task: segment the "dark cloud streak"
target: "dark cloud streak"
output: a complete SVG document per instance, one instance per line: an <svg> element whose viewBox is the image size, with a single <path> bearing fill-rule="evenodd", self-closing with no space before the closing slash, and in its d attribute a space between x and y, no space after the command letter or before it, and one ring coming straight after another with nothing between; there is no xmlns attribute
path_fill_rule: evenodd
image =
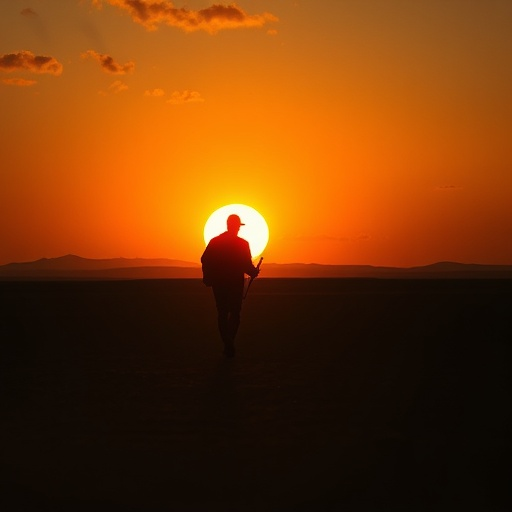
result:
<svg viewBox="0 0 512 512"><path fill-rule="evenodd" d="M122 65L114 61L114 59L110 56L105 54L101 54L93 50L88 50L82 54L82 58L92 58L98 62L104 71L108 73L113 74L123 75L133 71L135 67L135 63L131 61L126 63Z"/></svg>
<svg viewBox="0 0 512 512"><path fill-rule="evenodd" d="M4 79L1 81L7 85L8 85L20 87L28 87L37 84L37 81L33 80L29 80L21 78L6 78L8 79Z"/></svg>
<svg viewBox="0 0 512 512"><path fill-rule="evenodd" d="M0 70L7 72L26 70L34 73L43 74L52 74L57 76L62 73L63 67L54 57L46 56L37 56L29 51L23 51L16 53L6 54L0 55Z"/></svg>
<svg viewBox="0 0 512 512"><path fill-rule="evenodd" d="M372 236L366 233L362 233L357 235L349 237L340 237L328 235L312 235L290 236L284 237L285 240L287 240L306 242L363 242L371 240Z"/></svg>
<svg viewBox="0 0 512 512"><path fill-rule="evenodd" d="M36 17L38 16L36 12L32 9L29 7L23 9L21 9L23 10L19 13L23 16L31 18L32 17Z"/></svg>

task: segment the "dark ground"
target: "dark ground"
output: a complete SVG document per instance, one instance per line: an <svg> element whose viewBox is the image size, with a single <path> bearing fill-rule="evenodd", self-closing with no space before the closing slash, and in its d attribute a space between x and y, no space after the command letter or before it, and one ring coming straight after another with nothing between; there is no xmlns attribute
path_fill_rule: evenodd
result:
<svg viewBox="0 0 512 512"><path fill-rule="evenodd" d="M0 282L0 412L0 511L8 511L300 511L509 511L511 398L506 382L512 346L512 280L464 280L262 279L255 280L245 304L235 360L224 360L216 331L212 292L196 280L99 281L95 282Z"/></svg>

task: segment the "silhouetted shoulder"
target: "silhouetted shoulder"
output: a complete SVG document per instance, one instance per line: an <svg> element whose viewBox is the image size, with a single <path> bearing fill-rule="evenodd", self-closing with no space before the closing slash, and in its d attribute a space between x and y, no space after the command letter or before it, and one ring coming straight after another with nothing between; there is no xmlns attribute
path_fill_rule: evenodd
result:
<svg viewBox="0 0 512 512"><path fill-rule="evenodd" d="M218 248L220 249L225 248L229 250L238 249L249 249L249 243L244 239L237 236L230 235L228 232L225 232L211 239L208 245L213 249Z"/></svg>
<svg viewBox="0 0 512 512"><path fill-rule="evenodd" d="M214 284L225 280L232 281L236 281L243 280L244 274L253 275L254 269L251 258L250 247L248 241L228 232L225 232L211 239L204 252L201 258L203 273L205 284L210 283Z"/></svg>

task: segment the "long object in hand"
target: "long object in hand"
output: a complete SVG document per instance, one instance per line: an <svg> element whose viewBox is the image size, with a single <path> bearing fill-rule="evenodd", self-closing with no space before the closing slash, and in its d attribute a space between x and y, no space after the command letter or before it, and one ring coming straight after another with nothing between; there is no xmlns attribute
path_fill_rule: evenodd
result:
<svg viewBox="0 0 512 512"><path fill-rule="evenodd" d="M243 298L245 299L248 293L250 287L252 283L255 278L256 277L251 277L248 284L245 294ZM261 264L263 260L263 257L261 257L256 267L259 270Z"/></svg>

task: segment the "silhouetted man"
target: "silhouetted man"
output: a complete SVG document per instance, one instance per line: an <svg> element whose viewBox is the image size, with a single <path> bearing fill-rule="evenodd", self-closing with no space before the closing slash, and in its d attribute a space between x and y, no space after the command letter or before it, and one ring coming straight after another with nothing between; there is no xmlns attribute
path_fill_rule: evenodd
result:
<svg viewBox="0 0 512 512"><path fill-rule="evenodd" d="M240 321L240 314L243 296L245 273L255 279L260 270L253 265L248 242L238 236L240 226L244 225L241 221L239 216L232 214L227 219L227 231L210 240L201 258L204 284L212 287L215 299L218 315L218 327L224 346L224 354L228 357L235 356L234 342Z"/></svg>

